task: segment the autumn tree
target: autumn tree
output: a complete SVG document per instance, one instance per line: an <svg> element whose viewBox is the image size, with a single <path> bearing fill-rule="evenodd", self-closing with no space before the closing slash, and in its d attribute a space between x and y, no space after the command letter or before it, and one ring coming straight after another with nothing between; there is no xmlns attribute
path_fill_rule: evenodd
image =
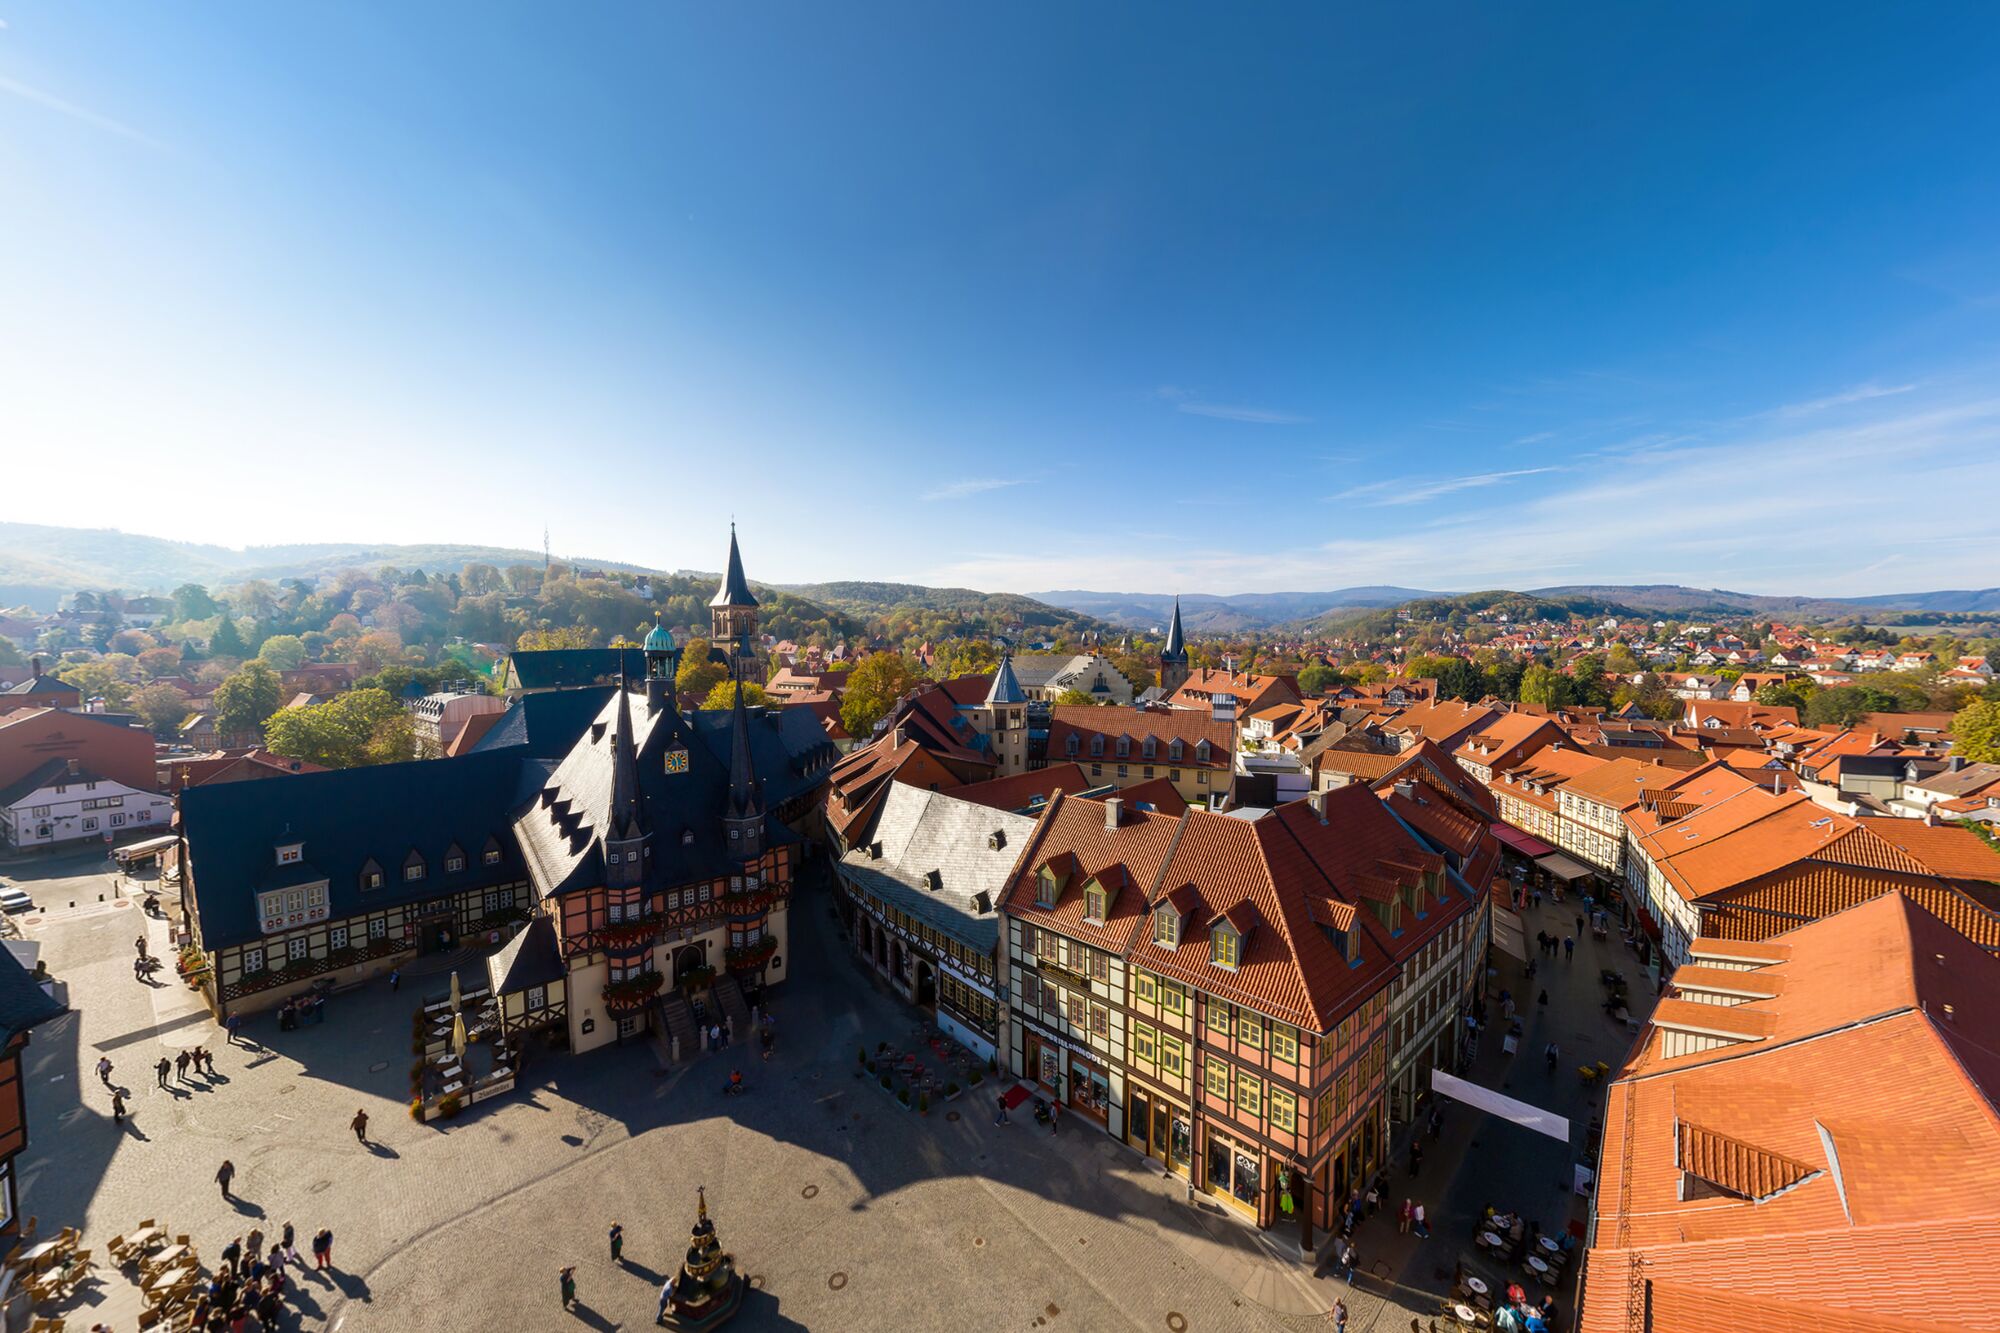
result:
<svg viewBox="0 0 2000 1333"><path fill-rule="evenodd" d="M1956 715L1953 726L1954 751L1973 763L2000 763L2000 700L1983 700L1967 707Z"/></svg>
<svg viewBox="0 0 2000 1333"><path fill-rule="evenodd" d="M299 636L288 634L276 634L268 637L259 645L257 657L279 671L294 670L304 662L306 654L304 642Z"/></svg>
<svg viewBox="0 0 2000 1333"><path fill-rule="evenodd" d="M710 659L711 644L705 639L693 638L685 645L676 676L676 689L682 695L706 698L729 674L726 668Z"/></svg>
<svg viewBox="0 0 2000 1333"><path fill-rule="evenodd" d="M186 698L180 691L168 685L156 683L144 686L133 694L130 703L132 709L155 735L163 738L172 737L191 711Z"/></svg>
<svg viewBox="0 0 2000 1333"><path fill-rule="evenodd" d="M912 662L898 652L878 652L864 657L848 674L841 710L841 721L849 734L858 737L866 736L901 695L919 683L922 678Z"/></svg>
<svg viewBox="0 0 2000 1333"><path fill-rule="evenodd" d="M520 635L515 644L518 651L538 651L583 649L593 647L596 639L596 631L584 626L571 625L551 628L532 629Z"/></svg>
<svg viewBox="0 0 2000 1333"><path fill-rule="evenodd" d="M254 660L247 663L217 686L214 696L217 732L224 736L260 732L266 720L276 713L281 703L281 685L276 672L266 663Z"/></svg>
<svg viewBox="0 0 2000 1333"><path fill-rule="evenodd" d="M1088 693L1071 687L1060 692L1054 702L1060 706L1097 706L1100 700Z"/></svg>
<svg viewBox="0 0 2000 1333"><path fill-rule="evenodd" d="M400 745L401 731L384 725L408 720L404 711L386 690L357 688L322 704L285 709L271 716L265 727L266 746L274 753L331 768L345 768L412 757L414 744Z"/></svg>
<svg viewBox="0 0 2000 1333"><path fill-rule="evenodd" d="M700 707L709 710L728 710L734 707L738 682L725 679L714 685L704 697ZM766 702L767 696L763 687L755 682L741 682L745 707L760 707Z"/></svg>
<svg viewBox="0 0 2000 1333"><path fill-rule="evenodd" d="M1572 696L1572 682L1558 671L1545 665L1537 664L1527 668L1522 677L1519 695L1520 702L1558 708L1568 704Z"/></svg>
<svg viewBox="0 0 2000 1333"><path fill-rule="evenodd" d="M1301 670L1297 678L1301 695L1308 699L1316 698L1342 683L1341 673L1335 668L1319 663L1314 663Z"/></svg>

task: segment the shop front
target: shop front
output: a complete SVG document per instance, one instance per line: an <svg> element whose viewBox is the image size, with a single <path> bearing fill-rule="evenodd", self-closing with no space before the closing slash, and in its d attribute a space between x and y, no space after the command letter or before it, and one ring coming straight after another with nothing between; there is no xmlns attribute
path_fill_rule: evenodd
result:
<svg viewBox="0 0 2000 1333"><path fill-rule="evenodd" d="M1101 1125L1108 1127L1113 1103L1109 1079L1101 1067L1072 1052L1069 1056L1069 1077L1067 1087L1067 1100L1070 1107Z"/></svg>
<svg viewBox="0 0 2000 1333"><path fill-rule="evenodd" d="M1128 1082L1130 1107L1126 1138L1128 1143L1183 1178L1189 1175L1192 1147L1192 1131L1190 1112L1161 1095Z"/></svg>
<svg viewBox="0 0 2000 1333"><path fill-rule="evenodd" d="M1218 1131L1211 1125L1205 1129L1202 1181L1202 1188L1254 1221L1262 1223L1261 1207L1264 1176L1264 1155L1262 1150Z"/></svg>

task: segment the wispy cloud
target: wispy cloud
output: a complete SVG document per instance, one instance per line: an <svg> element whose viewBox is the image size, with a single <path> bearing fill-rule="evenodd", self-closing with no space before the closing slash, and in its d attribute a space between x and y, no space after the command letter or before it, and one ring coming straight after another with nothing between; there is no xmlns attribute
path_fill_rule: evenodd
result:
<svg viewBox="0 0 2000 1333"><path fill-rule="evenodd" d="M1171 404L1176 411L1186 414L1244 423L1277 425L1304 424L1311 418L1290 412L1246 405L1207 402L1186 390L1166 385L1155 392L1155 396Z"/></svg>
<svg viewBox="0 0 2000 1333"><path fill-rule="evenodd" d="M1834 395L1778 408L1775 414L1781 417L1797 417L1880 398L1905 394L1916 390L1919 386L1915 383L1886 386L1869 383Z"/></svg>
<svg viewBox="0 0 2000 1333"><path fill-rule="evenodd" d="M935 502L961 500L987 492L1027 484L1025 479L972 478L957 481L941 486L923 494L921 498L926 502Z"/></svg>
<svg viewBox="0 0 2000 1333"><path fill-rule="evenodd" d="M1327 497L1330 501L1373 497L1372 504L1383 506L1413 505L1460 491L1490 487L1517 478L1559 471L1556 467L1547 466L1467 475L1438 479L1398 478L1365 483Z"/></svg>
<svg viewBox="0 0 2000 1333"><path fill-rule="evenodd" d="M164 145L124 123L5 76L0 76L0 91L104 131L158 149Z"/></svg>

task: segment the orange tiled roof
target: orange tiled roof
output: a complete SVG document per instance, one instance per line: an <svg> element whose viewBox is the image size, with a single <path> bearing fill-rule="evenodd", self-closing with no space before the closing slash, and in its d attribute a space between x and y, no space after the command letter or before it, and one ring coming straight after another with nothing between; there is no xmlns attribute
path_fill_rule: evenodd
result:
<svg viewBox="0 0 2000 1333"><path fill-rule="evenodd" d="M2000 852L1967 827L1951 824L1933 825L1918 819L1888 818L1864 818L1861 823L1864 829L1892 845L1932 873L1945 878L2000 884Z"/></svg>

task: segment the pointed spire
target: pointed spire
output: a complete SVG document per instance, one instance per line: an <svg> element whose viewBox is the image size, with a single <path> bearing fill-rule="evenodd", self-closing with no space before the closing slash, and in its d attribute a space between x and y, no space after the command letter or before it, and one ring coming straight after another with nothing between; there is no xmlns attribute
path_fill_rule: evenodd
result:
<svg viewBox="0 0 2000 1333"><path fill-rule="evenodd" d="M762 817L761 785L756 775L749 737L749 726L744 699L744 690L740 670L736 674L736 687L731 726L731 746L729 812L732 818Z"/></svg>
<svg viewBox="0 0 2000 1333"><path fill-rule="evenodd" d="M1186 651L1179 596L1176 594L1172 617L1165 645L1161 654L1163 660L1176 661L1185 660Z"/></svg>
<svg viewBox="0 0 2000 1333"><path fill-rule="evenodd" d="M640 836L641 801L637 763L632 734L633 725L629 694L621 680L617 700L617 710L612 738L612 790L610 803L608 836L623 839Z"/></svg>
<svg viewBox="0 0 2000 1333"><path fill-rule="evenodd" d="M736 607L755 608L758 604L748 587L738 546L734 524L732 521L729 552L723 581L709 604L712 608Z"/></svg>
<svg viewBox="0 0 2000 1333"><path fill-rule="evenodd" d="M984 702L988 705L1021 704L1026 702L1026 696L1011 665L1011 651L1003 654Z"/></svg>

